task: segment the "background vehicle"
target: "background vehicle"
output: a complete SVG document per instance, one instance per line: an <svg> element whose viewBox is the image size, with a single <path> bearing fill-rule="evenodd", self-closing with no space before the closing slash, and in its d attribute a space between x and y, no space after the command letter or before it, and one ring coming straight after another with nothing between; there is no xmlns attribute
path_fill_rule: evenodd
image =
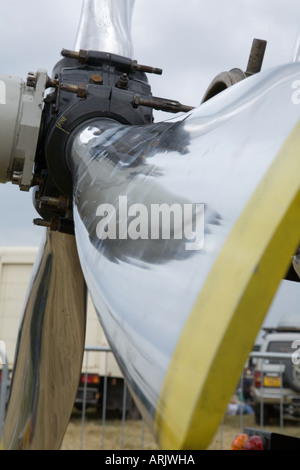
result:
<svg viewBox="0 0 300 470"><path fill-rule="evenodd" d="M295 418L300 418L300 364L295 355L300 343L300 328L280 326L273 330L267 330L260 351L262 353L273 353L269 358L260 358L256 361L254 376L254 394L253 392L255 415L258 424L262 419L264 424L268 424L272 418L278 418L281 409L283 416L289 416ZM286 357L292 353L293 357Z"/></svg>

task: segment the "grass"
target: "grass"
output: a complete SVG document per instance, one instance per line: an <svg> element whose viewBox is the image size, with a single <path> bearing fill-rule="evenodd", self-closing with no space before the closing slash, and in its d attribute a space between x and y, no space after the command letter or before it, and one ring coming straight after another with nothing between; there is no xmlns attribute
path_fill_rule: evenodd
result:
<svg viewBox="0 0 300 470"><path fill-rule="evenodd" d="M151 433L141 420L127 420L123 428L121 420L107 420L104 429L102 427L102 422L95 412L88 412L84 424L84 428L82 428L82 421L80 412L74 411L67 430L62 447L63 450L138 450L142 449L147 450L160 450ZM208 449L209 450L230 450L232 442L236 435L242 431L244 427L258 428L252 415L240 416L225 416L223 424L217 431ZM283 430L278 426L271 426L264 429L274 432L300 438L300 421L285 421Z"/></svg>
<svg viewBox="0 0 300 470"><path fill-rule="evenodd" d="M82 422L81 413L74 411L71 418L62 446L62 450L118 450L122 449L127 450L155 450L159 449L152 434L147 427L143 424L142 420L126 420L124 427L120 419L107 419L103 429L102 420L95 412L87 411L84 427L82 427Z"/></svg>

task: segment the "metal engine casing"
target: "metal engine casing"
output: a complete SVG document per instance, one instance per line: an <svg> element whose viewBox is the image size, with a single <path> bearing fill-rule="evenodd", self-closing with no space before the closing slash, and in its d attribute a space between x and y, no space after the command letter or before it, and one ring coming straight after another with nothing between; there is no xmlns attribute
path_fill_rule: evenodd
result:
<svg viewBox="0 0 300 470"><path fill-rule="evenodd" d="M72 182L65 158L66 147L69 136L75 128L84 122L96 117L110 118L126 125L141 125L153 123L153 112L152 108L142 106L134 107L134 98L136 94L147 99L152 97L146 73L135 69L135 61L118 55L103 52L85 51L84 60L79 54L79 58L65 57L56 64L53 71L53 77L50 81L44 104L42 124L35 162L35 177L39 184L35 187L34 196L34 204L37 211L46 222L55 219L71 218L71 204L65 203L63 208L45 203L47 199L59 198L72 199Z"/></svg>

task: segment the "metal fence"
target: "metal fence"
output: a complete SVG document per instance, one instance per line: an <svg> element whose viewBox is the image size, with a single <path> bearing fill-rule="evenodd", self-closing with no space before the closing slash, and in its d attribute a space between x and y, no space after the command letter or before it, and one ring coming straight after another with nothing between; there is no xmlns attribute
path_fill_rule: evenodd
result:
<svg viewBox="0 0 300 470"><path fill-rule="evenodd" d="M8 396L9 382L9 373L7 365L7 361L5 357L2 358L2 368L0 392L0 438L2 432L5 415L5 409ZM100 448L103 449L107 424L107 413L108 383L109 375L105 372L102 381L102 386L101 395L102 395L101 406L101 436L99 436ZM278 393L278 425L281 431L284 432L284 426L286 409L285 398L283 392L284 376L284 367L279 367L280 386L276 388ZM264 371L262 370L260 389L260 401L256 403L256 407L259 411L259 423L256 418L256 425L261 429L266 429L265 403L267 394L271 387L264 387ZM80 450L84 450L84 436L86 427L87 415L87 399L88 389L87 380L84 380L82 405L81 410L81 428L78 446ZM121 435L120 450L124 449L124 439L127 416L126 412L129 393L124 380L123 386L120 422ZM263 359L268 361L275 360L284 365L285 361L293 359L291 354L252 352L249 357L250 362L254 360ZM97 354L105 354L105 364L107 364L108 355L112 353L109 347L90 346L86 346L85 351L85 362L83 365L83 374L88 374L89 366L89 351L97 352ZM250 383L252 377L252 386L255 387L255 378L243 372L239 383L236 392L241 404L246 403L244 383L246 378ZM137 444L137 448L144 449L144 436L145 426L142 417L139 417L142 423L140 440ZM245 417L242 406L240 406L239 413L239 426L241 433L243 430ZM225 413L222 425L220 427L220 449L223 449L223 429L226 418ZM298 397L300 410L300 391L295 393ZM300 427L300 415L295 417L298 418Z"/></svg>
<svg viewBox="0 0 300 470"><path fill-rule="evenodd" d="M248 406L253 408L253 412L257 411L257 406L259 409L259 422L256 415L256 422L253 421L256 427L263 429L267 429L268 425L264 411L266 405L265 400L268 388L264 386L264 373L262 370L260 392L260 401L255 403L250 401ZM253 372L253 368L250 368L252 373L248 376L249 368L242 372L236 393L239 399L239 403L242 405L246 404L248 399L245 392L245 382L248 381L254 389L255 383ZM283 391L283 383L284 367L280 367L280 387L278 387L278 413L277 420L280 430L284 433L285 411L285 405ZM281 361L292 360L292 354L282 353L270 353L254 352L249 355L249 363L259 359L272 360ZM102 425L101 448L103 448L106 424L106 408L107 386L107 378L106 374L103 379ZM126 413L125 406L127 393L129 393L124 382L122 415L121 420L122 430L121 449L123 449L125 428L126 424ZM240 431L243 432L245 420L244 407L240 405L238 414L238 423ZM83 449L83 440L85 425L85 406L82 407L82 427L80 449ZM106 348L87 346L85 351L95 351L107 354L112 350ZM224 448L223 439L223 431L226 420L226 412L220 428L220 450ZM144 446L144 440L142 431L141 442L141 450ZM88 353L86 359L85 369L88 370ZM298 394L300 403L300 391ZM245 421L248 425L249 420ZM299 427L300 425L300 416L299 418Z"/></svg>
<svg viewBox="0 0 300 470"><path fill-rule="evenodd" d="M101 437L101 449L104 449L104 443L107 420L107 409L108 387L108 379L109 379L107 363L109 354L112 353L111 349L106 346L97 346L85 345L85 360L83 366L83 374L86 378L89 372L89 352L95 352L105 354L105 362L104 373L102 379L102 388L101 393L102 397L101 404L101 422L102 426ZM125 430L127 415L127 405L130 394L126 385L125 381L123 381L122 397L119 399L122 403L121 408L121 415L120 419L121 425L121 437L120 450L124 450ZM83 400L81 414L80 450L83 450L84 444L84 431L85 431L87 395L88 389L87 380L83 380ZM140 415L142 422L142 429L140 439L140 449L144 449L144 438L145 424L143 419Z"/></svg>
<svg viewBox="0 0 300 470"><path fill-rule="evenodd" d="M1 438L4 424L6 408L6 403L8 398L9 388L9 377L8 362L5 351L4 349L0 348L0 362L2 365L2 370L0 371L1 375L0 394L0 440L1 442Z"/></svg>

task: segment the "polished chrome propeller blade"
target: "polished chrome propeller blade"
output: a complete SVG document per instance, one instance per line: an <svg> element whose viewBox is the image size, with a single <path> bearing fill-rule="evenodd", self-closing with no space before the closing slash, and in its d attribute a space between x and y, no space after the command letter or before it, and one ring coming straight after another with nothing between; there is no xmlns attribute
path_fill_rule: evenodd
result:
<svg viewBox="0 0 300 470"><path fill-rule="evenodd" d="M51 450L58 449L61 444L73 407L81 372L85 335L86 290L78 257L74 236L48 231L45 243L41 248L36 262L20 328L11 392L3 432L1 445L3 449Z"/></svg>
<svg viewBox="0 0 300 470"><path fill-rule="evenodd" d="M131 34L131 26L132 16L135 0L102 0L84 0L83 5L80 23L75 45L75 50L93 50L113 53L127 57L132 57L133 53L133 48Z"/></svg>
<svg viewBox="0 0 300 470"><path fill-rule="evenodd" d="M71 139L68 161L74 182L74 208L75 230L80 259L87 284L105 332L137 404L163 449L201 449L206 448L217 429L262 322L299 241L300 108L293 104L291 98L291 84L300 77L300 64L292 64L273 69L247 79L218 95L188 114L173 120L147 126L124 126L108 119L98 119L81 126ZM162 223L152 217L159 204L164 204L168 236L157 235ZM168 210L175 210L190 208L189 216L177 222L168 220ZM198 204L204 211L204 219L196 216ZM186 237L182 235L185 222L189 223Z"/></svg>

